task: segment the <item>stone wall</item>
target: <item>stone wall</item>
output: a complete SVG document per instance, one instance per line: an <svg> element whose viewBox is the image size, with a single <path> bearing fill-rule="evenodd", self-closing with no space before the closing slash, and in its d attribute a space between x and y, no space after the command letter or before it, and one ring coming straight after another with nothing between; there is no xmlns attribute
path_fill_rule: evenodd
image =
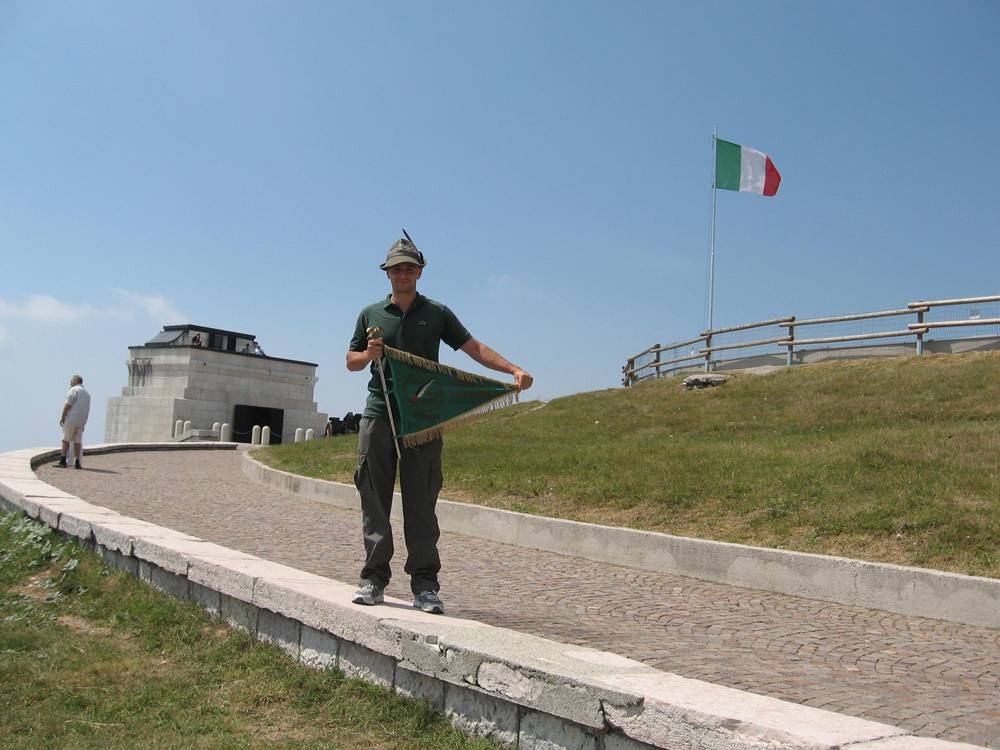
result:
<svg viewBox="0 0 1000 750"><path fill-rule="evenodd" d="M188 346L164 347L130 347L130 363L142 362L142 367L129 366L129 384L123 388L120 396L108 398L105 438L108 442L152 442L171 439L174 422L190 420L196 429L209 429L214 422L233 423L234 406L240 404L284 410L284 434L293 433L296 428L313 429L321 435L328 416L318 411L314 396L316 366L308 363Z"/></svg>

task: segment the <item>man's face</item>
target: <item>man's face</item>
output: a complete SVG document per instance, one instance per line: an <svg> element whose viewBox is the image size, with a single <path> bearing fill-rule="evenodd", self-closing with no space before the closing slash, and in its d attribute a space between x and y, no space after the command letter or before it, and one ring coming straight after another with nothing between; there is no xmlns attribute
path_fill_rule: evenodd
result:
<svg viewBox="0 0 1000 750"><path fill-rule="evenodd" d="M401 263L387 268L387 274L392 286L393 292L407 292L414 291L416 287L416 281L421 277L422 271L421 267L412 263Z"/></svg>
<svg viewBox="0 0 1000 750"><path fill-rule="evenodd" d="M69 381L69 385L72 387L78 384L79 384L80 381L74 376L75 377L71 377Z"/></svg>

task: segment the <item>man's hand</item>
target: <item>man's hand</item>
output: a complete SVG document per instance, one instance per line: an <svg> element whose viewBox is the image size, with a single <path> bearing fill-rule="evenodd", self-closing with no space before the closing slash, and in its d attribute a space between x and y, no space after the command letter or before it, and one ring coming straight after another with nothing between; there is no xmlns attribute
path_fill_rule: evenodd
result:
<svg viewBox="0 0 1000 750"><path fill-rule="evenodd" d="M376 339L369 339L366 351L366 355L369 361L373 361L381 359L383 355L384 340L381 337Z"/></svg>
<svg viewBox="0 0 1000 750"><path fill-rule="evenodd" d="M514 371L513 376L518 390L526 390L531 387L534 378L528 373L522 370L518 369Z"/></svg>
<svg viewBox="0 0 1000 750"><path fill-rule="evenodd" d="M360 371L368 367L371 362L379 360L383 356L384 350L383 338L368 339L367 348L360 351L347 351L346 364L348 370L354 372Z"/></svg>

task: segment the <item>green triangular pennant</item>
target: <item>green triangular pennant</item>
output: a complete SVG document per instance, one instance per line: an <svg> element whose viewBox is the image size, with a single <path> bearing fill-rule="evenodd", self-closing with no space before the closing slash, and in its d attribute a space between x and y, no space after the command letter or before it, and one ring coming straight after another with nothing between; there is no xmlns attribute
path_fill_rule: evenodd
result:
<svg viewBox="0 0 1000 750"><path fill-rule="evenodd" d="M399 411L398 437L402 439L404 446L409 447L425 443L440 437L442 430L458 424L472 416L509 405L517 399L518 393L516 386L454 368L386 346L384 350L392 378L391 390Z"/></svg>

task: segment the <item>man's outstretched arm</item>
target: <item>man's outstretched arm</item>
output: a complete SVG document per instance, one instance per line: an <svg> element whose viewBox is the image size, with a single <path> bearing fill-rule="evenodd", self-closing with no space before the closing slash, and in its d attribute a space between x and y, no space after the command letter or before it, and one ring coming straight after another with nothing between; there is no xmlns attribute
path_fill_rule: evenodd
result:
<svg viewBox="0 0 1000 750"><path fill-rule="evenodd" d="M459 348L480 364L490 369L509 374L514 377L515 384L519 390L525 390L531 387L534 379L530 374L510 362L498 353L473 337Z"/></svg>

